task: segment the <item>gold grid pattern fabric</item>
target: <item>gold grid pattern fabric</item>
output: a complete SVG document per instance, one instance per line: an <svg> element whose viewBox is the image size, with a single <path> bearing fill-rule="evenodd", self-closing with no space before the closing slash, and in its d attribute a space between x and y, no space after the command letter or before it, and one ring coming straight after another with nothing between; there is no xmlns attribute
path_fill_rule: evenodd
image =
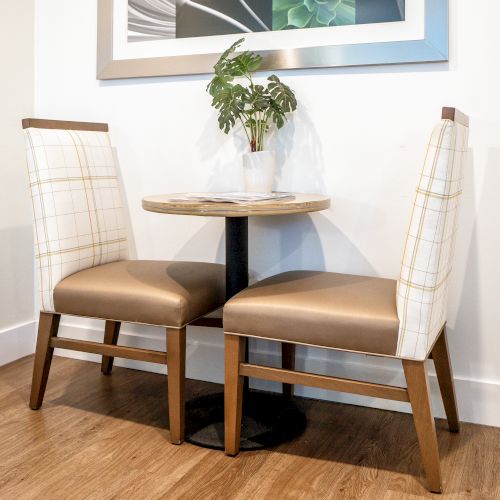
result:
<svg viewBox="0 0 500 500"><path fill-rule="evenodd" d="M122 210L122 205L112 148L107 132L27 128L25 134L29 180L33 208L35 249L38 271L41 311L54 312L53 291L57 284L66 277L79 271L103 264L126 259L128 251L126 230Z"/></svg>
<svg viewBox="0 0 500 500"><path fill-rule="evenodd" d="M447 307L448 279L451 272L458 211L462 190L463 164L468 142L468 128L451 120L441 120L432 133L417 190L404 251L397 293L397 309L400 322L398 338L397 355L404 358L422 360L426 358L446 320Z"/></svg>

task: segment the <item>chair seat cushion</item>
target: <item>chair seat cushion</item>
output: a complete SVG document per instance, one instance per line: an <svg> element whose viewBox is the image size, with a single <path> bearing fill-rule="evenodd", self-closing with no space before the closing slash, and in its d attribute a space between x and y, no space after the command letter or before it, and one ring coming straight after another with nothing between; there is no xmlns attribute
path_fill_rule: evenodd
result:
<svg viewBox="0 0 500 500"><path fill-rule="evenodd" d="M266 338L287 342L393 356L396 352L399 324L396 307L396 280L313 271L292 271L268 278L242 291L227 302L224 308L224 331L230 333Z"/></svg>
<svg viewBox="0 0 500 500"><path fill-rule="evenodd" d="M95 267L78 272L62 280L54 289L54 303L56 312L60 313L130 322L176 327L181 327L199 317L222 306L225 299L225 266L217 264L194 262L144 261L138 260L125 260Z"/></svg>

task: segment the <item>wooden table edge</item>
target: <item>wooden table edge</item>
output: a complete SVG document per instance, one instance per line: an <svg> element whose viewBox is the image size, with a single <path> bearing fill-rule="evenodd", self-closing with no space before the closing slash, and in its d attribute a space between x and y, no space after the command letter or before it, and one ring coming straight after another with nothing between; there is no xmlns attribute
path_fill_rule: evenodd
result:
<svg viewBox="0 0 500 500"><path fill-rule="evenodd" d="M174 207L170 206L162 207L160 202L148 201L145 197L142 201L142 208L147 211L155 213L198 216L233 217L263 216L282 215L288 215L304 213L310 213L328 209L331 205L331 199L325 196L323 200L298 202L294 207L293 202L283 203L282 206L278 203L271 208L265 205L266 202L262 202L262 206L253 205L249 206L230 203L202 203L195 205ZM179 206L183 202L178 202Z"/></svg>

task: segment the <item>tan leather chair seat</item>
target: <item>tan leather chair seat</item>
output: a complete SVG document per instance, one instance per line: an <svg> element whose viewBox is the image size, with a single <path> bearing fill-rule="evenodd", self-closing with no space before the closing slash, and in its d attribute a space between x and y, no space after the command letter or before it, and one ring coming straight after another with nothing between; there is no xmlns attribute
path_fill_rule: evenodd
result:
<svg viewBox="0 0 500 500"><path fill-rule="evenodd" d="M127 322L142 323L174 327L181 327L201 316L224 305L225 296L225 269L224 265L198 262L138 261L129 260L110 263L81 271L66 278L57 285L54 291L54 305L58 313L101 318Z"/></svg>
<svg viewBox="0 0 500 500"><path fill-rule="evenodd" d="M312 271L292 271L268 278L244 290L227 302L224 308L224 332L272 339L362 352L392 355L396 353L399 324L396 307L396 280Z"/></svg>

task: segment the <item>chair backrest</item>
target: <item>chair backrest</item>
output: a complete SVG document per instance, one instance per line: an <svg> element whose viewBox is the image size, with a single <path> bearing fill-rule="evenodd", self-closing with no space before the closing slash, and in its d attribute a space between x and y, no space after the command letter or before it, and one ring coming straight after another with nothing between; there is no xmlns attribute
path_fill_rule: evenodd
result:
<svg viewBox="0 0 500 500"><path fill-rule="evenodd" d="M442 119L433 130L428 147L417 190L403 256L397 295L397 308L400 324L397 351L399 357L421 360L426 358L446 321L448 281L452 265L458 211L462 190L463 165L468 141L468 117L453 108L443 108Z"/></svg>
<svg viewBox="0 0 500 500"><path fill-rule="evenodd" d="M54 312L53 290L62 279L81 270L127 258L127 238L117 175L107 124L102 124L33 119L24 119L23 126L25 135L30 188L33 208L35 251L38 268L41 311Z"/></svg>

